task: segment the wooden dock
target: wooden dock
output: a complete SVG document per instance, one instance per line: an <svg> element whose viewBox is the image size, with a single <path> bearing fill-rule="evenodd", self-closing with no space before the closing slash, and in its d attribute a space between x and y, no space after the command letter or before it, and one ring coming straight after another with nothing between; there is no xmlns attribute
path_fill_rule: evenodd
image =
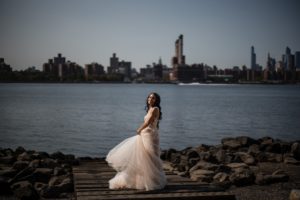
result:
<svg viewBox="0 0 300 200"><path fill-rule="evenodd" d="M182 177L168 171L165 171L167 176L168 184L163 190L145 191L129 189L115 190L110 190L108 187L108 180L112 178L116 173L112 168L108 166L106 162L98 160L100 161L81 161L79 166L73 166L74 185L75 195L77 200L117 200L126 199L143 200L141 199L152 200L165 199L180 200L185 199L192 200L196 199L203 200L235 200L235 196L221 190L220 188L205 184L198 183L188 178Z"/></svg>

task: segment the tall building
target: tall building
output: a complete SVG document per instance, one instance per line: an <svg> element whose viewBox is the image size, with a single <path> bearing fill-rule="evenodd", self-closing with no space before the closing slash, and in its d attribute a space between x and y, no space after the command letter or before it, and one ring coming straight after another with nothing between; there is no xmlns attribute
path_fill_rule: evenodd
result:
<svg viewBox="0 0 300 200"><path fill-rule="evenodd" d="M74 62L67 61L66 63L66 57L62 57L62 54L59 53L58 56L48 60L48 63L44 63L43 66L43 72L45 72L51 74L55 77L59 78L61 80L65 80L75 78L77 77L78 78L82 76L83 74L83 68Z"/></svg>
<svg viewBox="0 0 300 200"><path fill-rule="evenodd" d="M86 64L85 67L84 71L85 75L85 79L88 80L96 80L101 78L102 77L100 76L105 74L104 69L104 67L100 64L96 63L92 63L90 64Z"/></svg>
<svg viewBox="0 0 300 200"><path fill-rule="evenodd" d="M175 68L179 66L180 65L185 65L185 56L183 54L183 35L181 34L177 40L175 42L175 56L173 57L172 64L173 68Z"/></svg>
<svg viewBox="0 0 300 200"><path fill-rule="evenodd" d="M257 66L256 61L256 55L254 50L254 46L251 46L251 70L256 70Z"/></svg>
<svg viewBox="0 0 300 200"><path fill-rule="evenodd" d="M131 79L131 62L123 61L125 60L119 61L119 59L116 55L116 53L113 53L113 55L110 59L110 65L107 69L108 74L120 74L124 75L124 78L127 79Z"/></svg>
<svg viewBox="0 0 300 200"><path fill-rule="evenodd" d="M291 53L291 49L288 47L286 47L285 55L283 55L284 70L289 71L293 69L294 67L294 57Z"/></svg>
<svg viewBox="0 0 300 200"><path fill-rule="evenodd" d="M181 34L177 40L175 42L175 55L172 59L173 75L173 80L178 80L178 67L186 66L185 65L185 56L183 54L183 35Z"/></svg>
<svg viewBox="0 0 300 200"><path fill-rule="evenodd" d="M295 53L295 68L298 70L300 70L300 52L298 51L296 52Z"/></svg>
<svg viewBox="0 0 300 200"><path fill-rule="evenodd" d="M276 61L274 58L270 57L270 53L268 53L267 64L266 69L269 71L275 71L276 67L275 69Z"/></svg>

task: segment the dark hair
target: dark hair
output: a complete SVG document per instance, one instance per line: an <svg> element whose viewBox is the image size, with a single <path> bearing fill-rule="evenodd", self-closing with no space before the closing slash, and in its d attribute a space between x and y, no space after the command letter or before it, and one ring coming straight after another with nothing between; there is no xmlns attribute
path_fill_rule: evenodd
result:
<svg viewBox="0 0 300 200"><path fill-rule="evenodd" d="M160 97L157 93L153 92L149 94L146 99L146 104L145 109L147 113L149 109L148 99L151 94L152 94L154 95L156 100L155 99L154 107L158 107L159 109L159 120L163 119L162 118L162 115L160 103L161 101Z"/></svg>

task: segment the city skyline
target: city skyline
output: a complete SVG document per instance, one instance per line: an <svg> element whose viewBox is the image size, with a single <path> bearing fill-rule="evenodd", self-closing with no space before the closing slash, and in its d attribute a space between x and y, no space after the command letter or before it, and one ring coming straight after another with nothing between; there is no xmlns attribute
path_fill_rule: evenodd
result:
<svg viewBox="0 0 300 200"><path fill-rule="evenodd" d="M300 2L296 0L256 1L241 1L233 0L221 1L191 0L185 1L181 0L147 1L128 0L122 1L113 0L85 1L44 1L30 0L25 2L12 0L1 0L0 3L3 10L0 14L0 24L2 31L0 39L1 44L0 55L12 68L19 70L34 66L42 70L42 65L51 57L61 53L70 60L82 66L92 62L96 62L106 67L109 66L109 58L114 52L123 60L131 61L133 68L139 69L156 62L161 58L164 64L171 67L171 60L174 55L174 41L180 34L184 34L185 42L183 51L186 58L186 64L203 63L211 66L215 65L219 68L228 68L245 65L250 69L250 47L255 46L256 62L265 67L267 60L268 53L278 61L284 53L286 46L290 47L293 53L300 50L300 43L299 39L300 29L297 25L300 18L299 10Z"/></svg>

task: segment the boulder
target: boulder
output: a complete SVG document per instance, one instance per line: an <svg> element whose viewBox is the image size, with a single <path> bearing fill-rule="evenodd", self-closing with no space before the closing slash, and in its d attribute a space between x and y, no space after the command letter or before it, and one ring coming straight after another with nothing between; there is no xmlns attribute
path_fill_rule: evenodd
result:
<svg viewBox="0 0 300 200"><path fill-rule="evenodd" d="M22 170L13 177L10 181L11 185L12 184L19 181L24 180L26 180L23 178L33 173L35 169L30 167L28 167Z"/></svg>
<svg viewBox="0 0 300 200"><path fill-rule="evenodd" d="M49 183L48 187L41 191L41 196L47 198L56 198L60 197L61 193L68 193L73 192L73 183L71 178L69 177L62 176L58 177L53 177L49 182Z"/></svg>
<svg viewBox="0 0 300 200"><path fill-rule="evenodd" d="M190 172L190 173L196 170L201 169L209 170L213 171L217 169L218 169L219 166L215 164L210 163L205 161L200 161L188 171Z"/></svg>
<svg viewBox="0 0 300 200"><path fill-rule="evenodd" d="M41 166L41 164L39 163L41 163L39 159L35 159L33 160L29 163L29 167L36 168L42 167Z"/></svg>
<svg viewBox="0 0 300 200"><path fill-rule="evenodd" d="M228 149L235 150L241 147L242 147L241 142L235 138L223 138L221 141L222 144L224 149Z"/></svg>
<svg viewBox="0 0 300 200"><path fill-rule="evenodd" d="M24 153L19 154L17 158L17 160L22 161L31 161L32 160L32 156L27 152L22 152Z"/></svg>
<svg viewBox="0 0 300 200"><path fill-rule="evenodd" d="M252 138L245 136L240 136L235 138L237 139L236 140L240 143L242 147L248 147L254 144L257 144L258 142L258 141Z"/></svg>
<svg viewBox="0 0 300 200"><path fill-rule="evenodd" d="M231 168L233 170L237 169L238 168L246 168L246 169L250 167L246 164L244 163L230 163L225 166L227 166Z"/></svg>
<svg viewBox="0 0 300 200"><path fill-rule="evenodd" d="M191 172L190 173L190 178L195 181L199 181L208 182L212 181L212 178L215 174L215 172L210 170L196 169L198 170L195 170Z"/></svg>
<svg viewBox="0 0 300 200"><path fill-rule="evenodd" d="M284 159L284 163L287 164L300 165L300 161L297 160L293 157L285 157Z"/></svg>
<svg viewBox="0 0 300 200"><path fill-rule="evenodd" d="M255 181L255 183L259 185L263 185L275 183L280 182L285 182L289 180L289 176L286 174L276 174L268 175L268 174L266 175L262 173L258 173L256 176Z"/></svg>
<svg viewBox="0 0 300 200"><path fill-rule="evenodd" d="M260 153L260 148L258 144L255 144L251 145L248 149L248 153L252 155L253 156L254 156Z"/></svg>
<svg viewBox="0 0 300 200"><path fill-rule="evenodd" d="M245 164L250 165L254 165L256 163L255 158L251 155L247 153L242 152L238 152L237 155L239 155L240 158Z"/></svg>
<svg viewBox="0 0 300 200"><path fill-rule="evenodd" d="M60 160L65 160L65 156L62 152L58 151L53 153L50 155L50 158Z"/></svg>
<svg viewBox="0 0 300 200"><path fill-rule="evenodd" d="M0 157L0 163L5 164L13 164L16 160L16 158L15 157L11 155L6 155L8 156Z"/></svg>
<svg viewBox="0 0 300 200"><path fill-rule="evenodd" d="M220 172L216 174L213 178L213 179L215 182L222 183L229 180L229 175L228 174L223 172Z"/></svg>
<svg viewBox="0 0 300 200"><path fill-rule="evenodd" d="M289 199L290 200L300 200L300 190L298 189L293 189L290 194Z"/></svg>
<svg viewBox="0 0 300 200"><path fill-rule="evenodd" d="M291 153L293 154L294 158L297 158L295 159L300 160L300 143L298 142L296 142L292 144L291 149Z"/></svg>
<svg viewBox="0 0 300 200"><path fill-rule="evenodd" d="M32 185L32 184L27 181L21 181L16 183L11 186L13 190L14 194L18 199L25 200L38 200L39 198L39 196L37 192Z"/></svg>
<svg viewBox="0 0 300 200"><path fill-rule="evenodd" d="M30 161L17 161L13 164L12 168L18 171L20 171L26 168L27 166L28 168L29 162Z"/></svg>
<svg viewBox="0 0 300 200"><path fill-rule="evenodd" d="M41 167L49 168L53 168L52 169L56 167L57 166L59 166L59 163L55 160L51 158L44 158L46 159L42 159L40 163Z"/></svg>
<svg viewBox="0 0 300 200"><path fill-rule="evenodd" d="M12 189L11 191L10 185L6 179L0 176L0 189L1 187L0 191L0 195L8 195L12 194Z"/></svg>
<svg viewBox="0 0 300 200"><path fill-rule="evenodd" d="M26 151L25 148L24 148L20 146L18 147L17 147L15 151L15 155L18 155L24 153Z"/></svg>
<svg viewBox="0 0 300 200"><path fill-rule="evenodd" d="M255 179L255 176L252 170L243 168L238 168L238 170L234 170L236 171L230 175L229 179L234 185L239 186L244 186L253 184Z"/></svg>
<svg viewBox="0 0 300 200"><path fill-rule="evenodd" d="M10 168L6 169L0 170L0 176L11 178L15 176L18 172L18 171L12 168Z"/></svg>

